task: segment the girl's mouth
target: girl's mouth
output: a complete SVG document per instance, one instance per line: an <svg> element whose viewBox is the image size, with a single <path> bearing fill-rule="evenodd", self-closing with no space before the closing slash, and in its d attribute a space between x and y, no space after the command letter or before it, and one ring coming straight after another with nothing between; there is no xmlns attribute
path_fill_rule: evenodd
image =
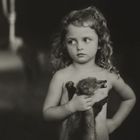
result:
<svg viewBox="0 0 140 140"><path fill-rule="evenodd" d="M87 55L83 53L78 53L77 56L80 57Z"/></svg>

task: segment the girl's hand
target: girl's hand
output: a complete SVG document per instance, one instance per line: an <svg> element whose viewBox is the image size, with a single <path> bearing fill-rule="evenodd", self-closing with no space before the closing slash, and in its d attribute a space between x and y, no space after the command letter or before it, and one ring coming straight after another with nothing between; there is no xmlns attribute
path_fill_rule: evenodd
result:
<svg viewBox="0 0 140 140"><path fill-rule="evenodd" d="M85 111L91 109L93 103L92 102L93 99L91 97L84 95L79 96L75 94L72 99L68 102L69 109L70 109L72 113L73 111L73 113L77 111Z"/></svg>

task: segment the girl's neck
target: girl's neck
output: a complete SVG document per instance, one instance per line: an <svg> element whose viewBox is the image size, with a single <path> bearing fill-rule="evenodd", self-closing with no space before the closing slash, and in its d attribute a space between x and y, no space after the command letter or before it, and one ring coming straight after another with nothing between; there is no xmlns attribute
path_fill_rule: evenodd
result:
<svg viewBox="0 0 140 140"><path fill-rule="evenodd" d="M83 72L81 71L85 72L90 71L94 71L96 72L102 69L98 67L100 66L98 66L93 62L83 64L75 63L75 61L72 65L74 69L75 68L76 71Z"/></svg>

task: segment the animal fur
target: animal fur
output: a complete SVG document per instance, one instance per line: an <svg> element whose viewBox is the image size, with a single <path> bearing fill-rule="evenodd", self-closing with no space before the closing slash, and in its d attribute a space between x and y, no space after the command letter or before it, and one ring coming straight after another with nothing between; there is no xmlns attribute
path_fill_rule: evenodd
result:
<svg viewBox="0 0 140 140"><path fill-rule="evenodd" d="M83 140L97 140L96 137L95 118L97 115L101 110L103 105L106 103L107 99L107 97L99 102L95 103L93 107L90 110L86 111L77 112L72 115L68 118L67 125L67 132L66 136L68 140L72 140L76 139ZM84 79L83 79L79 81L76 87L75 87L73 82L71 81L67 82L65 86L66 86L67 90L68 90L69 100L71 100L74 94L81 95L86 95L90 96L94 95L94 93L97 89L101 88L105 88L106 86L107 81L105 80L97 80L97 79L93 77L89 77Z"/></svg>

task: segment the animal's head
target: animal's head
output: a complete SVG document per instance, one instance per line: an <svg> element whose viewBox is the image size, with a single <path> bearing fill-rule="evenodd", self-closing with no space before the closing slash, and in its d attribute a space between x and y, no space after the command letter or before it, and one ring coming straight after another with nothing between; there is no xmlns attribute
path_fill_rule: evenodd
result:
<svg viewBox="0 0 140 140"><path fill-rule="evenodd" d="M77 94L82 95L93 95L95 90L99 89L100 88L105 88L106 86L107 81L105 80L97 80L97 79L93 77L89 77L84 79L83 79L78 82L77 87Z"/></svg>

